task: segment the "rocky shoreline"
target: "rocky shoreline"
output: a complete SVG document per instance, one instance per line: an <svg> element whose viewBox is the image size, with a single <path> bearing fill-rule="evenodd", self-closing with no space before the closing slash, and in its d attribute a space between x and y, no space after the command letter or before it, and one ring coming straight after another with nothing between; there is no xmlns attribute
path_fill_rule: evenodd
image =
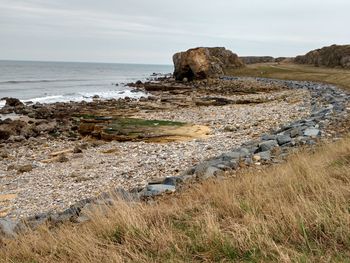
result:
<svg viewBox="0 0 350 263"><path fill-rule="evenodd" d="M26 225L34 227L44 222L58 223L67 220L78 222L88 220L86 211L91 210L91 203L104 204L112 201L111 194L106 193L107 187L112 192L131 200L138 200L169 192L173 192L186 180L201 180L222 175L227 171L231 171L243 166L276 162L285 158L289 151L300 145L313 145L322 137L334 137L334 131L328 129L335 122L345 119L349 111L349 95L331 85L306 82L245 78L224 77L216 80L182 84L167 80L143 84L138 83L136 89L147 90L151 95L140 100L98 101L92 103L68 104L71 118L59 118L68 113L63 110L66 104L43 106L37 111L22 105L14 106L13 111L27 118L38 126L37 119L24 112L51 112L48 118L60 124L56 130L41 130L37 136L10 135L1 149L0 176L3 211L0 227L3 233L12 236ZM78 116L88 113L102 116L103 112L117 116L125 116L152 120L157 119L190 123L209 127L206 137L174 140L166 143L148 143L141 141L117 142L103 142L80 137ZM58 139L47 139L58 131ZM9 146L15 150L10 151L4 145ZM69 136L72 131L76 136ZM10 124L14 121L6 121Z"/></svg>

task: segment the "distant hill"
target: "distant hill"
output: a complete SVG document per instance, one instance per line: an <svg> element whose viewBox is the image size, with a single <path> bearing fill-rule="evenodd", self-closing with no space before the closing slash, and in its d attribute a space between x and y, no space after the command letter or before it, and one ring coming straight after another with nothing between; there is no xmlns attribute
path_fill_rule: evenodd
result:
<svg viewBox="0 0 350 263"><path fill-rule="evenodd" d="M350 69L350 45L333 45L331 46L325 47L308 52L306 55L298 56L294 59L295 63L304 64L308 64L316 66L323 66L335 68L335 67L339 68L343 68Z"/></svg>
<svg viewBox="0 0 350 263"><path fill-rule="evenodd" d="M243 56L239 58L246 64L254 64L259 63L274 62L275 60L275 58L270 56Z"/></svg>
<svg viewBox="0 0 350 263"><path fill-rule="evenodd" d="M242 56L240 57L239 57L246 65L251 64L267 63L274 62L281 62L290 58L285 57L281 57L275 58L271 56Z"/></svg>

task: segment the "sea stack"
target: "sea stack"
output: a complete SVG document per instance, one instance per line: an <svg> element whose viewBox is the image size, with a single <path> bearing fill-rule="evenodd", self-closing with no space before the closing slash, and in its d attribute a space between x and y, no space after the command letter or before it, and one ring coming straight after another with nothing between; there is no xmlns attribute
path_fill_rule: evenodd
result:
<svg viewBox="0 0 350 263"><path fill-rule="evenodd" d="M189 81L197 79L214 78L222 76L227 72L227 70L241 67L245 66L241 59L233 52L222 47L215 47L211 48L205 47L200 47L187 50L187 51L174 54L173 59L175 69L174 74L176 80L182 81L185 79L189 80Z"/></svg>

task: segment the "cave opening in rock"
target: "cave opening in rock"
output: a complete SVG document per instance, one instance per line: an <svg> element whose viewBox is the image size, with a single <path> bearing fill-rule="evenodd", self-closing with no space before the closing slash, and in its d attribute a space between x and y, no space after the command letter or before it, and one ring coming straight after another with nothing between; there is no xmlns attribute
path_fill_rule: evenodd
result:
<svg viewBox="0 0 350 263"><path fill-rule="evenodd" d="M184 68L182 76L182 81L185 78L189 79L188 80L188 81L192 81L194 78L194 74L192 70L189 65L186 65Z"/></svg>

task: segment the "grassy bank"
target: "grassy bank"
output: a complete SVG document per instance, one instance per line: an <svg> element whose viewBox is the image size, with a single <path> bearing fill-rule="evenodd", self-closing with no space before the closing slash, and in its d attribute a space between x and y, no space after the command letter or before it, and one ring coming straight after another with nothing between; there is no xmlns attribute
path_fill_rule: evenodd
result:
<svg viewBox="0 0 350 263"><path fill-rule="evenodd" d="M306 65L301 65L290 63L265 63L261 64L256 64L248 65L244 68L234 70L228 73L237 76L248 76L261 77L282 79L293 80L305 80L335 84L344 88L350 91L350 70L338 69L327 68L323 68Z"/></svg>
<svg viewBox="0 0 350 263"><path fill-rule="evenodd" d="M81 226L68 225L49 231L44 229L15 240L3 241L0 246L0 262L214 262L316 262L350 262L350 138L346 138L337 143L319 146L315 151L305 150L289 159L285 164L263 170L245 171L233 178L204 183L174 197L162 199L156 204L127 204L119 201L105 216L97 212L94 221Z"/></svg>

